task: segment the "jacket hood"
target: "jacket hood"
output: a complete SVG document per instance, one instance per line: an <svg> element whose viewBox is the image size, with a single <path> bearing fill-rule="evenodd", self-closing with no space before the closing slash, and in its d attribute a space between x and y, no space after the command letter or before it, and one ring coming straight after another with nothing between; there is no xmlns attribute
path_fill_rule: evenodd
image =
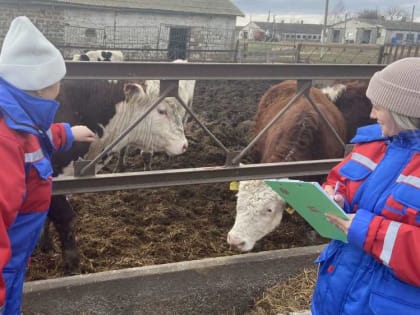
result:
<svg viewBox="0 0 420 315"><path fill-rule="evenodd" d="M31 95L17 88L0 77L0 109L3 114L7 124L11 128L20 131L28 132L34 134L38 134L37 130L41 129L45 132L49 129L54 120L55 115L59 106L58 101L45 99Z"/></svg>

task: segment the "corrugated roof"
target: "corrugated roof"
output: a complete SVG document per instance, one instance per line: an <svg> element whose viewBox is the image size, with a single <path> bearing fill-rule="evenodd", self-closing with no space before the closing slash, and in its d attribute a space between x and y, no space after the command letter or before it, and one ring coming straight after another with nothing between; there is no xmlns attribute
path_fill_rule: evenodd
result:
<svg viewBox="0 0 420 315"><path fill-rule="evenodd" d="M368 24L369 24L373 27L382 27L387 30L400 31L407 31L420 32L420 23L416 22L410 23L412 22L402 21L393 21L378 19L363 19L354 18L347 20L347 21L351 20L358 21ZM333 24L329 27L344 24L344 21Z"/></svg>
<svg viewBox="0 0 420 315"><path fill-rule="evenodd" d="M87 6L103 7L124 9L155 10L171 11L187 13L208 14L228 15L235 16L245 16L230 0L188 0L121 0L117 1L113 0L51 0L48 2L56 2L64 4L71 4Z"/></svg>
<svg viewBox="0 0 420 315"><path fill-rule="evenodd" d="M254 21L255 24L259 27L264 30L274 30L279 33L290 33L313 34L320 34L322 30L322 25L320 24L314 24L292 23L277 23L267 22L260 22Z"/></svg>
<svg viewBox="0 0 420 315"><path fill-rule="evenodd" d="M384 28L388 30L403 31L420 31L420 23L415 22L411 23L412 22L396 21L377 21L376 23L380 25Z"/></svg>

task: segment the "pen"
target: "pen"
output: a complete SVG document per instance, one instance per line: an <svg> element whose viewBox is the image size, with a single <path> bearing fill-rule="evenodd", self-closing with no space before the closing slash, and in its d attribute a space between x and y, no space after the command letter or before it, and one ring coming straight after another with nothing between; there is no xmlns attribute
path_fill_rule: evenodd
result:
<svg viewBox="0 0 420 315"><path fill-rule="evenodd" d="M334 188L333 196L335 196L337 193L339 188L339 184L341 184L337 181Z"/></svg>

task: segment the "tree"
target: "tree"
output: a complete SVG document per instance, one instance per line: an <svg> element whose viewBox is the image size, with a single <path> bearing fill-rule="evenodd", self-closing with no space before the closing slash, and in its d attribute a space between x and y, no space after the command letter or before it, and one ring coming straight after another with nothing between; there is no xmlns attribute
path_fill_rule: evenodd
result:
<svg viewBox="0 0 420 315"><path fill-rule="evenodd" d="M409 13L403 9L399 8L401 7L394 6L396 7L390 7L390 8L386 10L386 17L390 20L397 20L395 21L402 20L407 20L409 17Z"/></svg>
<svg viewBox="0 0 420 315"><path fill-rule="evenodd" d="M344 19L345 17L345 6L343 2L343 0L338 0L335 5L330 15L330 19L329 23L332 24L336 23Z"/></svg>
<svg viewBox="0 0 420 315"><path fill-rule="evenodd" d="M358 18L369 19L379 19L383 18L387 20L394 21L403 21L408 19L409 17L409 13L405 10L397 6L392 6L394 7L389 7L383 14L377 10L375 9L366 9L361 11L357 14Z"/></svg>
<svg viewBox="0 0 420 315"><path fill-rule="evenodd" d="M374 10L368 9L367 9L360 11L358 14L358 18L367 19L379 19L380 17L378 12L375 8Z"/></svg>

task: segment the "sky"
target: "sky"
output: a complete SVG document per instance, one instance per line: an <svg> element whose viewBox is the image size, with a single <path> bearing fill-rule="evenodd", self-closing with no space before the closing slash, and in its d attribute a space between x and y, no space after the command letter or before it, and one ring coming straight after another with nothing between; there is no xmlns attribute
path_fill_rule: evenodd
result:
<svg viewBox="0 0 420 315"><path fill-rule="evenodd" d="M270 12L270 23L275 15L275 21L278 22L282 20L287 23L299 22L302 20L306 23L324 24L326 0L231 0L246 16L243 18L237 17L237 26L246 25L250 20L259 21L267 21L269 10ZM411 18L414 5L414 21L420 22L420 0L328 0L328 12L329 20L334 19L335 16L347 14L355 14L364 10L377 10L380 12L385 12L391 8L399 8L404 10L408 13L408 17Z"/></svg>

